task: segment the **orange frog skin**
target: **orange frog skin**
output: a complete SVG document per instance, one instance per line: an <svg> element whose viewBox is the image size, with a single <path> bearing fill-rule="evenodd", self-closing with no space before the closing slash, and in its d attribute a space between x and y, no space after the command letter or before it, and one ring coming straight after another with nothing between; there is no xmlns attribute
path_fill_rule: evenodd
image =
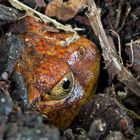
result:
<svg viewBox="0 0 140 140"><path fill-rule="evenodd" d="M100 64L100 55L98 50L94 43L87 39L81 36L77 41L67 46L62 46L60 41L65 41L67 38L72 36L73 34L60 33L48 32L45 29L47 25L30 17L26 17L28 22L27 23L27 32L20 36L25 42L26 46L20 60L17 62L15 70L21 73L24 79L28 92L28 100L31 105L34 105L35 109L39 111L43 115L47 116L48 120L58 127L65 128L69 126L75 117L78 113L81 107L92 99L96 89L99 74Z"/></svg>

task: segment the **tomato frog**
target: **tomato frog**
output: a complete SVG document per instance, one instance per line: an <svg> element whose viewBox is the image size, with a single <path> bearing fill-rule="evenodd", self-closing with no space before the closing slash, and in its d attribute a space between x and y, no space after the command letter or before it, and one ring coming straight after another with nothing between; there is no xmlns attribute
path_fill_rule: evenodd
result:
<svg viewBox="0 0 140 140"><path fill-rule="evenodd" d="M99 75L100 67L100 54L98 49L94 43L84 37L80 36L78 40L67 45L61 45L61 42L63 42L69 38L74 35L72 33L68 33L52 32L46 30L47 25L36 19L28 16L24 20L26 19L26 30L20 35L20 39L23 40L24 44L25 45L20 57L16 62L14 66L14 71L12 76L12 80L17 90L14 90L12 94L21 97L24 105L31 105L34 109L38 111L44 116L53 124L59 127L64 128L68 127L72 122L82 106L91 100L96 90Z"/></svg>

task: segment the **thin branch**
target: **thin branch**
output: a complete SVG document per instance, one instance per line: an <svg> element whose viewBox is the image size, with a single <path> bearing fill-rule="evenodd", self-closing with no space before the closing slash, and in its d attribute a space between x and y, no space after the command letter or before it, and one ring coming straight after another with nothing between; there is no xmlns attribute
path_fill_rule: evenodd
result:
<svg viewBox="0 0 140 140"><path fill-rule="evenodd" d="M129 67L132 67L134 63L134 57L133 44L133 40L130 40L132 41L128 44L125 45L130 46L131 56L132 57L131 62L131 63L126 65Z"/></svg>
<svg viewBox="0 0 140 140"><path fill-rule="evenodd" d="M45 23L51 23L58 29L59 29L63 30L67 32L71 32L74 33L73 36L72 36L68 38L62 42L61 43L62 46L67 46L74 42L75 42L80 38L77 32L75 31L79 31L84 29L78 28L73 29L71 26L72 25L64 25L49 17L39 12L34 9L33 9L22 3L17 0L8 0L11 4L11 5L20 10L25 10L27 15L29 15L37 19L38 19L38 17Z"/></svg>
<svg viewBox="0 0 140 140"><path fill-rule="evenodd" d="M117 17L115 28L116 29L117 29L120 21L120 19L122 12L122 0L119 0L118 12Z"/></svg>
<svg viewBox="0 0 140 140"><path fill-rule="evenodd" d="M122 59L121 48L120 38L118 34L116 34L118 33L112 30L110 30L111 32L117 36L118 42L118 50L119 48L118 52L121 64L122 63L123 63Z"/></svg>
<svg viewBox="0 0 140 140"><path fill-rule="evenodd" d="M78 30L76 31L82 30L84 29L78 28L73 29L70 25L64 25L51 18L47 16L42 14L34 9L33 9L22 3L17 0L8 0L11 4L12 6L20 10L25 10L27 14L31 16L35 16L35 14L39 16L41 20L45 22L46 23L51 23L55 26L56 26L57 29L59 29L63 30L67 32L74 32L75 34L76 30Z"/></svg>

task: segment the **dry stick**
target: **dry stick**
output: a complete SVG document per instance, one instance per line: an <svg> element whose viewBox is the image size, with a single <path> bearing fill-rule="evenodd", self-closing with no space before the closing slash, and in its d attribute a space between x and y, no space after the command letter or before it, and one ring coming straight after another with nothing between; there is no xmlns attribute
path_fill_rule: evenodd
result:
<svg viewBox="0 0 140 140"><path fill-rule="evenodd" d="M118 51L120 62L123 63L122 59L121 55L122 56L121 52L121 48L120 37L119 36L115 31L111 30L110 30L113 34L117 36L118 40Z"/></svg>
<svg viewBox="0 0 140 140"><path fill-rule="evenodd" d="M120 18L122 13L122 0L119 0L118 12L117 17L116 24L115 25L115 29L117 29L120 22Z"/></svg>
<svg viewBox="0 0 140 140"><path fill-rule="evenodd" d="M12 6L20 10L24 10L28 13L26 14L33 16L35 14L39 16L45 23L51 23L55 25L57 29L61 29L67 32L75 32L73 33L77 32L73 29L72 28L70 25L66 26L49 17L45 15L42 14L34 9L31 8L17 0L8 0L11 4Z"/></svg>
<svg viewBox="0 0 140 140"><path fill-rule="evenodd" d="M8 0L11 4L11 5L20 10L25 10L27 14L28 15L33 16L31 17L38 18L35 15L35 14L38 15L41 20L46 23L51 23L55 26L56 26L57 29L59 29L63 30L67 32L71 32L74 33L72 37L66 38L67 39L60 43L62 44L59 45L63 46L67 46L74 42L75 42L80 38L77 32L75 31L79 31L84 29L78 28L73 29L70 25L64 25L49 17L39 12L34 9L33 9L17 0Z"/></svg>
<svg viewBox="0 0 140 140"><path fill-rule="evenodd" d="M111 74L112 78L116 75L118 80L124 84L126 85L126 87L138 96L140 97L140 86L137 81L130 72L127 71L127 70L121 62L120 63L118 55L116 58L116 53L115 53L113 48L116 48L111 44L110 44L108 39L106 35L103 27L101 22L100 9L97 9L96 5L94 1L95 0L86 0L88 1L89 13L87 16L88 16L90 23L95 33L99 39L102 50L103 56L105 63L107 69L110 76Z"/></svg>
<svg viewBox="0 0 140 140"><path fill-rule="evenodd" d="M133 40L130 40L132 41L128 44L126 44L126 46L130 46L131 55L132 59L131 58L130 64L127 64L128 67L132 67L134 63L134 55L133 44Z"/></svg>

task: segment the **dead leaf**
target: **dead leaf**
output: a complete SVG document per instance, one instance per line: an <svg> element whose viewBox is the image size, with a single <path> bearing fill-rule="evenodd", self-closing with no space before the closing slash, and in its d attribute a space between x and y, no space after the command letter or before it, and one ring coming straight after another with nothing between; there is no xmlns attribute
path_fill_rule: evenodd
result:
<svg viewBox="0 0 140 140"><path fill-rule="evenodd" d="M86 0L68 0L67 2L63 2L63 0L54 0L48 4L45 11L45 15L52 17L56 17L60 20L66 21L72 18L80 11L85 8L86 4Z"/></svg>

